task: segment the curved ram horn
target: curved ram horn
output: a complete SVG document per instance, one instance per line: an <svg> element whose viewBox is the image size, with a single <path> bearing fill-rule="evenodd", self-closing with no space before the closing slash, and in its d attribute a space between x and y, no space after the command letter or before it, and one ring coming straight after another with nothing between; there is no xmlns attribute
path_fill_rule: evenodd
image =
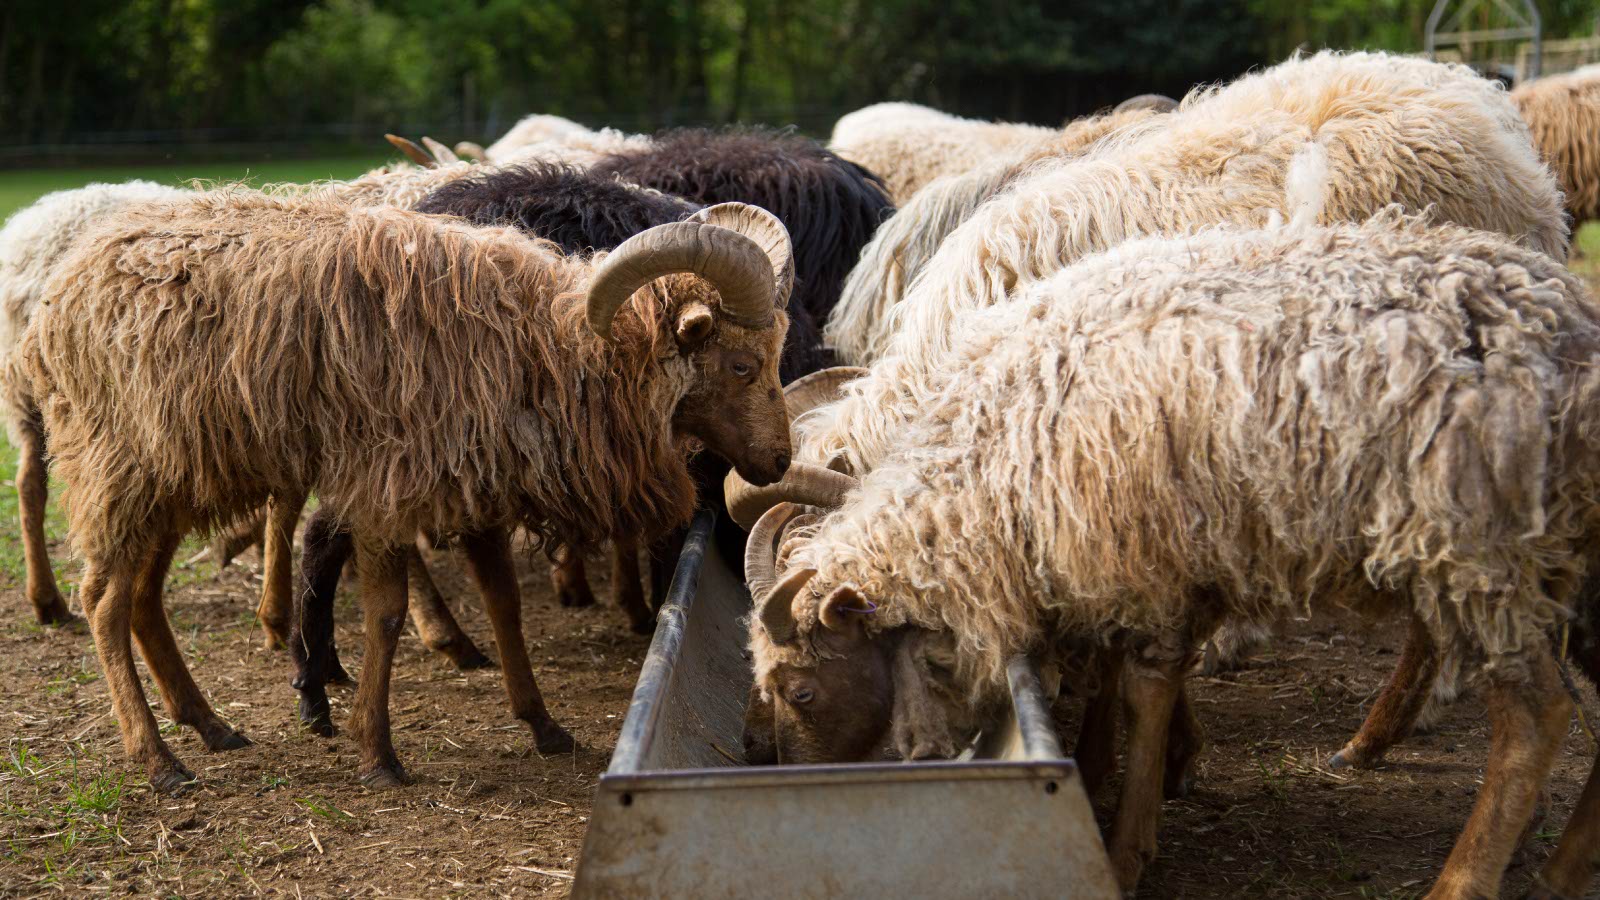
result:
<svg viewBox="0 0 1600 900"><path fill-rule="evenodd" d="M731 518L747 531L775 504L786 501L831 509L838 507L846 495L860 483L854 477L812 464L794 461L780 481L758 488L737 475L737 471L730 471L724 482L725 501Z"/></svg>
<svg viewBox="0 0 1600 900"><path fill-rule="evenodd" d="M721 313L741 325L752 328L767 328L773 323L776 304L775 269L767 251L749 235L725 226L693 219L656 226L627 239L602 261L590 282L586 307L589 326L599 337L610 339L612 321L620 307L641 287L662 276L684 272L696 274L712 284L721 297Z"/></svg>
<svg viewBox="0 0 1600 900"><path fill-rule="evenodd" d="M802 506L790 503L779 503L762 516L750 533L745 550L745 568L748 586L752 598L759 599L767 595L776 584L776 542L790 522L802 517Z"/></svg>
<svg viewBox="0 0 1600 900"><path fill-rule="evenodd" d="M422 143L432 155L439 164L459 162L459 158L453 150L430 137L423 136Z"/></svg>
<svg viewBox="0 0 1600 900"><path fill-rule="evenodd" d="M814 372L793 381L784 388L785 401L791 420L818 407L834 402L839 396L844 385L866 375L869 370L861 367L839 366Z"/></svg>
<svg viewBox="0 0 1600 900"><path fill-rule="evenodd" d="M480 144L469 141L460 141L455 146L454 150L459 157L466 158L474 162L483 163L488 161L486 151Z"/></svg>
<svg viewBox="0 0 1600 900"><path fill-rule="evenodd" d="M729 202L714 205L701 210L690 217L690 221L702 221L732 229L754 240L767 254L771 261L775 283L777 287L776 306L785 309L794 284L794 265L791 240L786 228L776 216L763 208L743 203Z"/></svg>
<svg viewBox="0 0 1600 900"><path fill-rule="evenodd" d="M423 148L412 141L394 134L385 134L386 140L414 163L424 167L434 167L437 163Z"/></svg>
<svg viewBox="0 0 1600 900"><path fill-rule="evenodd" d="M759 619L773 642L783 644L793 640L797 634L798 627L793 608L794 599L816 573L816 569L799 569L790 573L760 600Z"/></svg>
<svg viewBox="0 0 1600 900"><path fill-rule="evenodd" d="M1179 102L1165 95L1157 93L1150 93L1140 95L1124 100L1113 109L1113 113L1119 113L1137 110L1150 110L1156 113L1165 113L1170 112L1178 108Z"/></svg>

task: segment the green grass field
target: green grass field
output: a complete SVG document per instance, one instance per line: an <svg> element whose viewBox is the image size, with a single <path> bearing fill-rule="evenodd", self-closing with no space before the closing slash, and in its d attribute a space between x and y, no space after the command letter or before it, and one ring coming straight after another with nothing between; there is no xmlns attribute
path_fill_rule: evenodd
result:
<svg viewBox="0 0 1600 900"><path fill-rule="evenodd" d="M0 220L49 192L83 186L95 182L117 183L133 179L143 179L180 186L192 179L229 181L247 179L256 184L350 178L390 160L393 156L384 154L362 154L303 159L269 160L251 163L227 162L188 162L167 164L78 168L19 169L0 172Z"/></svg>

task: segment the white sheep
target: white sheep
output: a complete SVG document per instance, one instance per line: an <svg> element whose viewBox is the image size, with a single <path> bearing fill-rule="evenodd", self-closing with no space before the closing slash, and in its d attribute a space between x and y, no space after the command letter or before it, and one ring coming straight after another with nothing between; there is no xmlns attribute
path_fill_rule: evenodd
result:
<svg viewBox="0 0 1600 900"><path fill-rule="evenodd" d="M775 506L752 536L752 589L760 595L750 634L759 688L774 704L775 740L785 763L868 758L887 741L906 757L952 754L1004 699L1006 659L1106 646L1129 653L1122 683L1131 720L1124 794L1108 846L1122 886L1131 890L1154 851L1168 720L1197 649L1219 622L1262 622L1333 599L1372 612L1413 611L1436 639L1485 672L1495 742L1476 810L1438 882L1441 896L1493 896L1566 730L1571 707L1545 635L1568 614L1600 536L1600 317L1581 283L1552 259L1495 235L1388 214L1361 225L1305 226L1131 242L1024 288L1007 308L963 313L954 324L960 340L891 452L823 519L790 531L778 569L768 540L796 507Z"/></svg>

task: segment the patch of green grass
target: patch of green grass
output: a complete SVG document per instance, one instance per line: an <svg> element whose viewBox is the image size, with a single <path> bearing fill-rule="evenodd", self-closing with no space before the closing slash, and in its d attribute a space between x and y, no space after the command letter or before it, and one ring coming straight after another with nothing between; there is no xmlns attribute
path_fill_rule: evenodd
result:
<svg viewBox="0 0 1600 900"><path fill-rule="evenodd" d="M95 182L118 183L134 179L142 179L173 185L186 185L190 180L227 181L247 179L256 184L351 178L394 158L378 152L304 159L264 160L250 163L232 162L186 162L149 165L53 169L22 169L0 172L0 220L47 193L79 187Z"/></svg>
<svg viewBox="0 0 1600 900"><path fill-rule="evenodd" d="M335 806L332 802L322 797L310 797L306 798L295 798L294 802L304 808L312 815L337 824L346 824L354 821L354 817Z"/></svg>

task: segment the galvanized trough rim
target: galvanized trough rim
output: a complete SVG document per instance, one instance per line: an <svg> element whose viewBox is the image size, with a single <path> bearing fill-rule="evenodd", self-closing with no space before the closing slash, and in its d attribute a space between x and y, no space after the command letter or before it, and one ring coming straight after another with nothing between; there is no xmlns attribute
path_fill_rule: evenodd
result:
<svg viewBox="0 0 1600 900"><path fill-rule="evenodd" d="M670 683L683 644L687 615L697 593L715 514L708 509L695 515L684 543L666 599L660 611L655 632L638 678L610 763L603 778L644 774L647 770L643 764L656 734L662 696ZM1007 667L1008 684L1027 763L1044 762L1076 769L1076 765L1063 752L1034 663L1020 655L1010 660ZM679 775L715 773L736 778L757 777L762 772L811 773L855 768L865 773L890 769L901 773L908 767L936 770L973 765L973 760L939 760L910 763L853 763L816 766L785 766L780 769L671 769Z"/></svg>

